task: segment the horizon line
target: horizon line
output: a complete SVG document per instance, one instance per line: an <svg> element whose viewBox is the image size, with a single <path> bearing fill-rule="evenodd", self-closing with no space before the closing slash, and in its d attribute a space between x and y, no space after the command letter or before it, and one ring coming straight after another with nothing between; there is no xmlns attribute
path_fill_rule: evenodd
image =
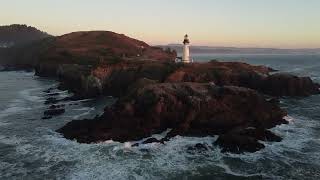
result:
<svg viewBox="0 0 320 180"><path fill-rule="evenodd" d="M28 24L24 23L14 23L10 24L0 24L0 26L22 25L35 28L40 31L44 32L52 36L57 37L76 32L81 32L100 31L104 31L113 32L118 34L122 34L128 37L138 40L143 41L152 46L159 46L182 45L182 43L154 43L154 41L146 40L135 37L134 36L124 32L119 32L112 30L100 29L80 30L75 30L70 32L56 33L51 33L45 30L41 29L35 25ZM267 49L288 50L320 50L320 47L304 47L306 46L299 47L295 47L281 46L283 47L277 46L265 46L251 45L253 46L247 45L219 45L199 44L198 43L192 44L191 42L191 46L201 47L216 48L231 48L252 49ZM184 34L186 33L181 33Z"/></svg>

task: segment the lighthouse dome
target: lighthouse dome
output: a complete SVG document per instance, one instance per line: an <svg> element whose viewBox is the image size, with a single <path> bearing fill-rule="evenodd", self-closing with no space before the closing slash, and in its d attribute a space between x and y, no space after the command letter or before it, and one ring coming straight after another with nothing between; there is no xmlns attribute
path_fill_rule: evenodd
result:
<svg viewBox="0 0 320 180"><path fill-rule="evenodd" d="M183 45L184 44L189 44L190 43L187 33L184 37Z"/></svg>

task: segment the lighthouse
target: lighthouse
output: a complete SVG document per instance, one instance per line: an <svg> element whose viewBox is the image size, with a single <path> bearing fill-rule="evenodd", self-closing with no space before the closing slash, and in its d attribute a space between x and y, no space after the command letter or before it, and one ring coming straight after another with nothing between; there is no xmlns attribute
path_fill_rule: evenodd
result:
<svg viewBox="0 0 320 180"><path fill-rule="evenodd" d="M184 37L183 45L184 43L183 49L182 62L185 63L191 63L190 54L190 48L189 50L190 46L190 43L188 35L186 34Z"/></svg>

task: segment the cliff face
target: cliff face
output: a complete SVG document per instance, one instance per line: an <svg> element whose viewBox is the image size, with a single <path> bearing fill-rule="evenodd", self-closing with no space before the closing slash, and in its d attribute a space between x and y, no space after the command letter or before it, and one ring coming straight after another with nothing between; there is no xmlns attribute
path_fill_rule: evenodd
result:
<svg viewBox="0 0 320 180"><path fill-rule="evenodd" d="M124 93L126 87L130 85L131 80L145 75L150 78L156 76L156 79L163 80L171 67L165 67L175 61L176 55L176 51L165 50L153 47L141 41L119 34L107 31L92 31L90 32L76 32L57 37L50 42L46 49L39 52L39 60L36 66L36 75L51 77L59 77L69 89L74 91L81 96L96 96L103 93L120 94Z"/></svg>
<svg viewBox="0 0 320 180"><path fill-rule="evenodd" d="M319 85L312 82L312 80L308 77L299 77L289 74L275 73L271 75L269 73L275 71L265 66L253 66L245 63L231 62L222 62L212 61L208 63L198 63L186 65L178 69L167 78L166 82L212 82L219 86L223 86L230 85L250 88L272 96L306 96L319 93Z"/></svg>
<svg viewBox="0 0 320 180"><path fill-rule="evenodd" d="M278 73L270 75L269 73L274 70L263 66L253 66L245 63L229 62L218 62L214 61L206 63L178 64L170 62L139 60L124 60L114 64L102 64L93 68L87 68L87 71L81 71L78 67L79 72L74 74L82 74L83 77L94 77L99 82L101 94L110 95L119 97L126 94L127 92L134 83L144 78L161 83L176 83L185 82L208 83L214 84L218 86L236 86L254 89L262 93L274 96L306 96L319 93L319 85L312 82L311 78L305 77L298 77L291 75ZM67 80L68 76L62 74L61 78ZM58 69L54 65L50 65L54 69ZM59 69L65 69L61 65ZM49 69L44 72L49 72L52 70ZM56 74L55 70L52 74ZM67 72L70 70L64 70Z"/></svg>
<svg viewBox="0 0 320 180"><path fill-rule="evenodd" d="M72 90L79 95L89 97L103 95L110 95L118 97L125 95L132 85L136 82L144 78L161 83L177 83L184 82L211 83L220 86L236 86L254 89L262 93L273 96L306 96L319 93L319 85L315 83L308 77L298 77L288 74L277 73L270 75L269 72L274 70L261 66L253 66L245 63L227 62L215 62L187 64L178 64L170 62L143 60L123 60L112 64L89 65L69 64L58 64L53 62L41 63L36 67L36 74L42 76L57 77ZM91 89L90 84L94 84Z"/></svg>

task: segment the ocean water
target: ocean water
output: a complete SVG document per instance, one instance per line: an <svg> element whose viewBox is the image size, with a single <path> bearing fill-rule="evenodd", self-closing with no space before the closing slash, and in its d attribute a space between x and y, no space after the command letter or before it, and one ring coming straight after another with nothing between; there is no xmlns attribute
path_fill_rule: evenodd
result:
<svg viewBox="0 0 320 180"><path fill-rule="evenodd" d="M272 130L284 138L281 143L265 143L266 148L256 153L249 153L238 155L221 153L219 148L212 145L216 137L197 138L185 137L176 137L165 145L155 144L150 144L134 148L130 146L130 142L124 144L111 141L98 144L80 144L74 141L67 140L54 131L74 119L79 120L93 117L101 113L104 107L111 104L114 100L108 97L96 99L90 99L74 102L70 101L64 102L66 106L66 113L48 120L41 120L44 111L49 106L44 104L47 96L44 90L57 86L57 81L36 77L32 73L20 72L0 72L0 179L73 179L77 180L104 179L227 179L320 179L320 95L303 98L281 98L281 106L289 112L290 124L276 127ZM266 65L284 72L288 72L302 76L310 76L315 82L320 82L320 55L248 55L202 54L193 56L196 61L207 61L213 59L232 61L240 61L260 65ZM200 142L208 144L213 149L206 152L191 152L187 150L189 146L195 145ZM56 90L60 98L71 96L68 92Z"/></svg>

